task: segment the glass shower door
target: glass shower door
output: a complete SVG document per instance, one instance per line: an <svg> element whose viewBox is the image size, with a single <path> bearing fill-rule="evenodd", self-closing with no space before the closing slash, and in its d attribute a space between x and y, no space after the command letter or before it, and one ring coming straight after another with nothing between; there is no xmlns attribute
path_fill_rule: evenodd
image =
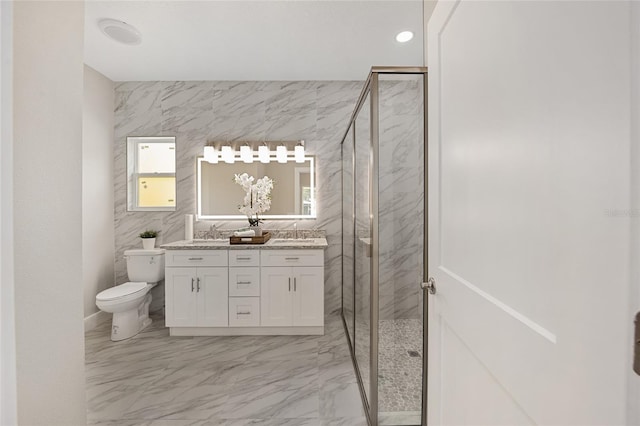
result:
<svg viewBox="0 0 640 426"><path fill-rule="evenodd" d="M355 294L354 281L354 258L355 254L354 237L355 206L354 193L354 184L353 180L354 176L354 133L352 124L342 145L342 231L343 235L342 244L342 306L344 318L352 348L354 344L354 298Z"/></svg>
<svg viewBox="0 0 640 426"><path fill-rule="evenodd" d="M421 285L426 272L425 147L426 69L419 67L373 67L342 142L343 238L343 316L367 416L371 425L424 425L426 421L426 406L424 402L425 367L423 310L429 305L424 305Z"/></svg>
<svg viewBox="0 0 640 426"><path fill-rule="evenodd" d="M370 384L371 342L370 343L371 320L371 218L369 190L370 180L369 170L371 138L370 98L367 94L355 122L355 168L354 172L355 206L355 335L355 346L354 351L368 405L371 405L372 390Z"/></svg>
<svg viewBox="0 0 640 426"><path fill-rule="evenodd" d="M420 285L423 273L424 211L424 144L423 75L381 74L378 81L379 111L378 212L379 235L378 242L379 277L378 346L378 425L419 425L421 419L423 358L422 291Z"/></svg>

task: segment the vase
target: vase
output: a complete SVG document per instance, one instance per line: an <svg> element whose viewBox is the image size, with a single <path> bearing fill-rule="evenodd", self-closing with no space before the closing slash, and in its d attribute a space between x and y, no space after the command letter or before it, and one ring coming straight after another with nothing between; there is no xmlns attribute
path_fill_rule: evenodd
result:
<svg viewBox="0 0 640 426"><path fill-rule="evenodd" d="M148 250L153 249L155 246L155 242L156 238L142 238L143 249Z"/></svg>
<svg viewBox="0 0 640 426"><path fill-rule="evenodd" d="M260 226L258 225L250 225L249 228L254 231L256 237L257 236L262 236L262 230Z"/></svg>

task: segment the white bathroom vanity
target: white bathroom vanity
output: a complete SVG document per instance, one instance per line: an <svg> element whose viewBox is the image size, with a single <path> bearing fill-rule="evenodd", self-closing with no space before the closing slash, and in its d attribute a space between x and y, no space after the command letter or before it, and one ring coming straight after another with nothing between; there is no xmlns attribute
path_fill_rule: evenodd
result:
<svg viewBox="0 0 640 426"><path fill-rule="evenodd" d="M166 325L172 336L263 335L324 335L324 251L327 246L326 238L308 238L304 239L273 239L262 245L231 245L226 241L180 241L163 245L166 251L165 280Z"/></svg>

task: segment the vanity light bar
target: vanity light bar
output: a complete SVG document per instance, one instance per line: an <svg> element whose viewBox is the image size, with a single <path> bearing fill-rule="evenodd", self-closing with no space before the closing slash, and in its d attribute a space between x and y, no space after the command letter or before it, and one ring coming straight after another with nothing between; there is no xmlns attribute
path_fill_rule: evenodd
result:
<svg viewBox="0 0 640 426"><path fill-rule="evenodd" d="M232 165L236 159L236 152L239 151L239 159L245 163L254 163L254 148L257 143L243 142L241 146L239 142L228 142L224 144L214 143L204 147L204 159L210 163L216 164L221 160ZM277 145L275 151L275 159L280 163L285 163L292 159L299 163L303 163L305 160L304 140L298 141L268 142L262 142L257 148L258 159L262 163L268 163L272 161L270 145Z"/></svg>

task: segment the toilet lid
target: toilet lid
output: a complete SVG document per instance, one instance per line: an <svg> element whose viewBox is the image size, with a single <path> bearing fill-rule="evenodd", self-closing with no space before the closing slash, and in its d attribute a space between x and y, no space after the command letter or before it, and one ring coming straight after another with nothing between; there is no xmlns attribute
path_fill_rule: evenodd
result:
<svg viewBox="0 0 640 426"><path fill-rule="evenodd" d="M123 284L107 289L99 293L96 297L97 300L102 301L107 301L116 299L133 294L140 291L144 290L147 286L147 282L128 282Z"/></svg>

